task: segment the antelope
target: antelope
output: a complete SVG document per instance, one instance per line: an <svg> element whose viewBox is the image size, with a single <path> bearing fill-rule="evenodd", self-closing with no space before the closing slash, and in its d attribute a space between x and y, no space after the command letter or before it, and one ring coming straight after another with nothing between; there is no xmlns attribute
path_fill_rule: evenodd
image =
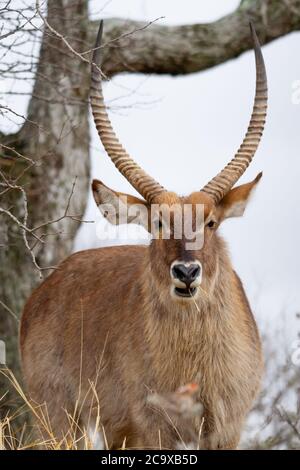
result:
<svg viewBox="0 0 300 470"><path fill-rule="evenodd" d="M31 399L38 403L46 403L52 431L58 436L66 436L69 426L68 417L76 405L82 429L92 421L101 435L102 429L109 449L118 449L126 442L126 448L176 448L181 430L180 419L172 419L148 399L150 394L169 395L189 383L197 384L196 400L202 411L191 419L192 434L197 436L202 425L199 444L201 449L237 449L246 418L259 391L263 368L263 358L259 332L241 281L232 266L225 243L218 232L219 225L227 218L242 216L249 200L263 173L249 183L235 186L254 157L263 133L267 109L267 79L263 57L254 26L250 25L254 46L256 70L256 91L250 123L241 146L231 161L199 191L183 197L167 190L146 173L129 155L118 140L109 119L103 96L101 70L101 42L103 26L101 22L92 59L90 101L96 127L105 150L117 169L138 192L141 198L115 191L96 179L91 183L96 204L109 221L119 224L120 201L126 207L127 215L136 203L149 214L140 221L153 236L149 245L114 246L77 252L66 259L32 294L26 304L21 321L20 344L24 377ZM201 248L187 249L188 237L175 238L174 229L177 207L192 206L192 224L196 225L196 206L203 207L203 216L199 228L203 235ZM153 205L164 205L170 209L170 237L161 237L163 222L161 216L149 227L150 212ZM108 205L113 207L117 216L115 220L102 208ZM101 427L95 414L99 406Z"/></svg>

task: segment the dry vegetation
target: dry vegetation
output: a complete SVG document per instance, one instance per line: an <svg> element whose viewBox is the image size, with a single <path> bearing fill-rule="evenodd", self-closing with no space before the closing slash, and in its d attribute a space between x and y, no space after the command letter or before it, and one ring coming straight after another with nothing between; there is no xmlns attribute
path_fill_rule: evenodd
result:
<svg viewBox="0 0 300 470"><path fill-rule="evenodd" d="M93 446L93 436L89 435L86 429L81 428L78 417L80 410L78 403L72 414L68 414L67 411L63 411L67 414L70 425L68 432L60 441L54 435L51 428L50 419L45 405L38 405L31 402L17 380L12 372L5 368L0 371L15 389L21 398L23 403L13 414L9 415L0 422L0 449L15 450L36 449L59 450L67 449L68 450L90 450ZM100 427L100 413L98 408L98 418L96 421L95 430ZM93 386L91 383L91 393L94 393ZM23 426L19 427L19 422L23 422ZM15 423L18 423L16 427Z"/></svg>

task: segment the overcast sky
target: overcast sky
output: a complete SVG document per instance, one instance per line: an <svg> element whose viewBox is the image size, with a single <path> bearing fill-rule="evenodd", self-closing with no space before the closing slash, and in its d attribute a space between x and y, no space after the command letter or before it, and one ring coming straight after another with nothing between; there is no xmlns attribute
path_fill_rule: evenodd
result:
<svg viewBox="0 0 300 470"><path fill-rule="evenodd" d="M123 144L134 158L153 176L169 189L184 195L198 189L220 170L234 154L242 141L251 113L255 81L255 73L253 52L247 52L239 58L204 72L182 77L165 77L124 75L114 78L105 88L105 95L108 101L128 94L138 87L137 93L114 102L117 106L132 105L130 109L116 109L110 114L113 124ZM251 166L240 181L247 182L254 178L259 171L263 170L264 176L243 218L226 221L220 230L228 242L235 268L243 280L252 305L260 324L265 326L266 318L271 326L278 325L279 319L284 318L281 334L291 343L296 337L294 314L300 310L299 242L300 238L299 184L300 173L299 136L300 104L293 103L293 84L300 79L299 33L294 33L263 48L269 81L269 111L263 140ZM164 23L173 24L212 21L235 9L239 2L235 0L209 1L188 0L184 4L170 0L127 0L112 0L101 15L150 20L165 15ZM119 175L105 154L92 124L92 174L116 190L135 193L123 177ZM76 248L99 246L103 243L95 236L95 227L87 223L82 229L77 239ZM97 215L95 205L91 199L86 217L94 220ZM184 119L179 125L179 115Z"/></svg>

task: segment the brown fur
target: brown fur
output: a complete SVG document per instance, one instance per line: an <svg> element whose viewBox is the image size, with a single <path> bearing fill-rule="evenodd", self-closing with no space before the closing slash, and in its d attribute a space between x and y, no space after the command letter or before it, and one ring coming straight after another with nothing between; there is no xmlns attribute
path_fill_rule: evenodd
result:
<svg viewBox="0 0 300 470"><path fill-rule="evenodd" d="M185 251L185 240L153 240L150 246L123 246L84 251L72 255L34 292L26 304L22 320L20 338L24 375L32 398L39 403L46 402L54 433L58 435L67 431L68 425L63 408L72 413L78 396L82 406L81 419L83 425L87 425L90 409L95 402L88 391L90 381L94 382L100 405L101 421L110 447L119 448L125 437L127 447L158 448L160 440L163 447L174 448L181 432L181 422L171 423L161 410L153 409L146 400L150 392L163 393L173 392L186 383L197 383L199 387L198 398L204 406L204 423L200 447L208 449L236 448L245 418L258 391L262 372L262 356L258 331L240 280L233 270L223 241L215 231L230 206L232 215L235 202L246 201L256 182L252 182L248 188L243 187L216 208L206 194L194 193L188 198L180 198L171 192L161 196L162 203L204 203L206 221L213 216L217 220L215 229L205 228L205 243L201 250L195 252ZM170 265L176 259L196 259L203 264L203 281L195 299L176 298L170 294ZM95 182L94 187L96 203L102 202L100 197L101 183ZM194 419L195 431L198 435L201 417Z"/></svg>

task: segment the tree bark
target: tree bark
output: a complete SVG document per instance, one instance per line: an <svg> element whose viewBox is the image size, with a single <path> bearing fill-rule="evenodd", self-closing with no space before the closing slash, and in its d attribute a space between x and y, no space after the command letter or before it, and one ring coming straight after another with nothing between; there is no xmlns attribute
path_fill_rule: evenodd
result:
<svg viewBox="0 0 300 470"><path fill-rule="evenodd" d="M89 175L89 137L87 92L88 71L87 65L70 52L57 37L45 29L40 52L40 56L33 93L28 109L27 120L19 132L13 135L2 136L1 142L4 146L0 156L1 182L8 181L11 186L18 185L25 189L28 200L28 227L35 227L49 221L59 219L65 212L72 190L72 185L77 178L70 204L69 213L81 217L84 212L87 198ZM0 338L5 341L7 353L7 366L18 376L19 367L18 352L18 318L25 300L40 278L39 272L33 265L31 255L24 244L23 231L8 215L2 212L0 218ZM48 7L48 21L59 32L69 38L71 46L79 50L86 43L88 26L88 0L50 0ZM79 222L67 217L56 223L37 230L36 234L44 239L45 243L38 243L33 251L40 266L55 265L70 253L73 241ZM25 211L24 194L20 189L10 189L1 196L0 206L12 213L18 220L23 221ZM6 413L8 407L15 405L16 398L12 391L2 399L8 385L7 380L0 374L0 416ZM28 165L28 161L20 158L16 152L33 160L34 165ZM29 234L28 239L31 246L37 240Z"/></svg>
<svg viewBox="0 0 300 470"><path fill-rule="evenodd" d="M114 18L105 20L103 45L108 44L103 51L103 69L106 75L110 76L123 72L166 74L177 75L187 74L201 71L232 59L253 48L249 25L249 21L253 22L262 45L266 44L291 32L300 30L300 0L243 0L238 8L232 13L214 22L206 24L195 24L179 26L163 26L155 23L145 28L146 22L130 21ZM94 44L99 21L92 22L89 28L90 44ZM131 35L126 34L137 31Z"/></svg>
<svg viewBox="0 0 300 470"><path fill-rule="evenodd" d="M89 68L87 62L72 52L60 37L45 27L33 94L29 104L26 122L17 134L5 136L0 134L4 146L0 155L1 181L9 181L12 186L17 185L25 188L28 200L28 227L36 227L45 222L62 218L71 195L73 182L77 176L73 195L70 202L69 213L80 217L84 212L88 191L89 169L88 91L89 85ZM300 0L243 0L236 11L212 23L177 26L148 25L143 22L112 18L105 21L103 72L110 77L121 72L167 74L176 75L197 72L224 62L241 54L252 47L249 29L249 19L253 22L263 45L281 36L300 29ZM26 298L39 280L39 271L33 266L31 253L24 245L24 230L3 211L0 215L0 338L5 340L7 348L7 365L16 373L18 369L17 338L18 318ZM48 21L52 28L65 37L70 45L80 54L93 47L99 22L88 20L88 0L51 0L48 4ZM36 232L46 243L41 243L28 234L30 244L37 242L33 251L40 266L54 265L70 253L73 241L79 222L69 217L63 217L59 222L44 227ZM19 188L11 188L4 194L0 185L0 206L22 221L25 209L24 194ZM0 398L7 388L7 383L0 376ZM28 161L19 157L18 153L30 158L36 163L28 167ZM14 395L6 395L5 400L10 406ZM82 58L88 59L87 53Z"/></svg>

